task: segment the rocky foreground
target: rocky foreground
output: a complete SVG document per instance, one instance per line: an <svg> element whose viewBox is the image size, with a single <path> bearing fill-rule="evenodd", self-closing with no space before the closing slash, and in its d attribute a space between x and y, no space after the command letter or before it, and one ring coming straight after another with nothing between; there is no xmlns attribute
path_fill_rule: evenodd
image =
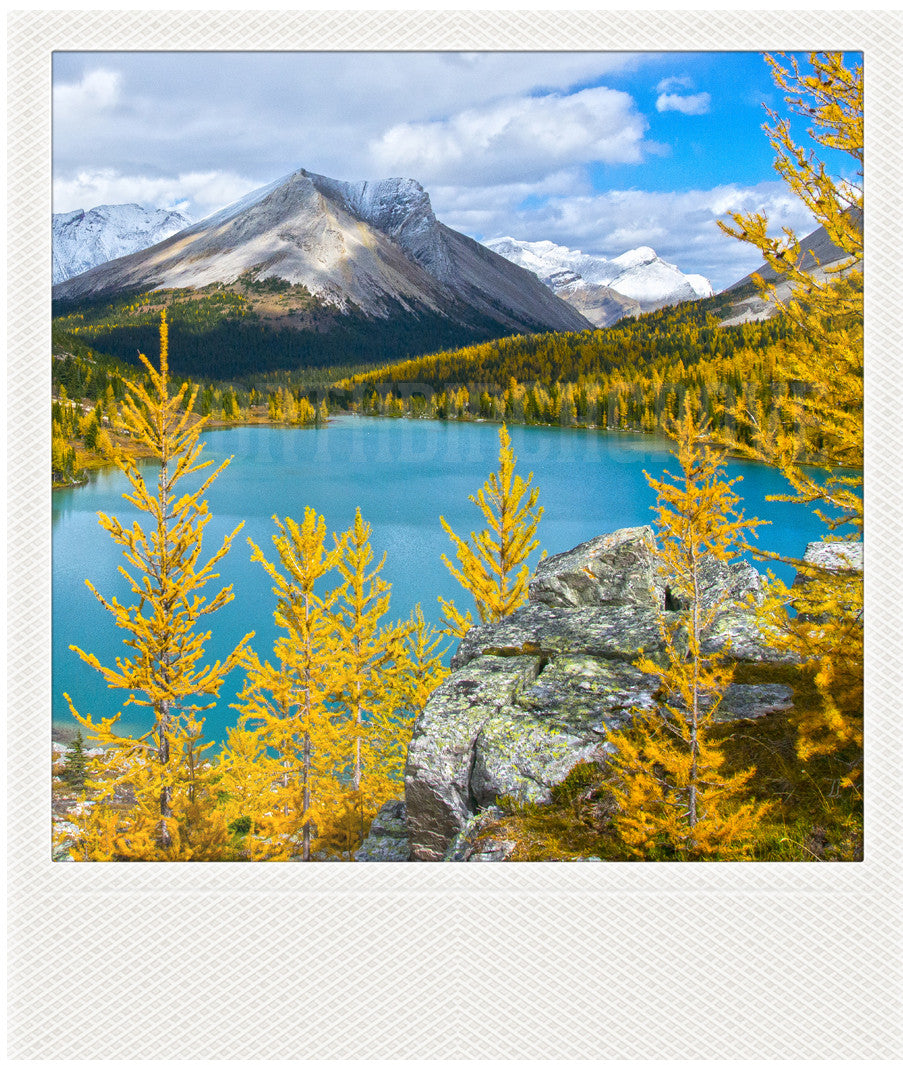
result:
<svg viewBox="0 0 903 1065"><path fill-rule="evenodd" d="M651 706L659 683L633 664L641 650L651 657L663 650L660 625L663 615L684 607L656 572L654 531L646 526L615 531L541 562L529 589L529 602L500 623L472 628L453 657L451 676L434 692L415 726L405 773L405 802L386 803L374 822L369 837L355 856L358 861L505 860L513 844L477 838L482 825L497 815L499 799L542 803L578 763L605 761L605 731L628 724L634 711ZM703 565L703 605L721 603L703 647L707 651L723 650L734 663L792 665L766 644L754 614L764 597L762 576L746 562L728 564L709 557ZM793 689L781 683L733 683L718 710L718 720L752 719L792 707ZM807 562L817 554L829 568L833 550L844 545L810 545Z"/></svg>

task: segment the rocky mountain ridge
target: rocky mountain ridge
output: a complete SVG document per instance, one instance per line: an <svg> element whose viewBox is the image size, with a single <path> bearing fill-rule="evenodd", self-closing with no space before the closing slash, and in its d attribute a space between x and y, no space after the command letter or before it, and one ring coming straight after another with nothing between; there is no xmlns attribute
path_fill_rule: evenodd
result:
<svg viewBox="0 0 903 1065"><path fill-rule="evenodd" d="M757 275L767 282L775 282L775 295L779 301L785 301L791 296L792 286L789 282L780 280L772 267L764 262L755 270L724 290L726 294L736 294L731 314L721 323L726 326L770 318L780 312L775 302L763 300L754 288L753 277ZM822 225L799 241L802 254L800 265L818 281L823 281L833 273L845 257L845 253L832 242ZM862 224L862 210L850 208L860 228ZM855 269L862 269L861 262Z"/></svg>

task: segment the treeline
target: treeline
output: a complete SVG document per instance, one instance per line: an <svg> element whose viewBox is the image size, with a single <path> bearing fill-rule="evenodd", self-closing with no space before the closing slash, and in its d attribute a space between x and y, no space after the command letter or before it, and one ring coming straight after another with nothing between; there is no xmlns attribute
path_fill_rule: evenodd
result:
<svg viewBox="0 0 903 1065"><path fill-rule="evenodd" d="M551 333L509 337L412 359L357 375L351 383L418 382L436 389L453 382L477 381L503 388L513 378L521 382L535 382L549 389L555 383L589 381L615 373L647 366L664 366L678 361L725 360L745 348L759 349L790 336L791 328L786 319L778 318L723 327L716 311L726 309L728 297L723 296L680 304L616 323L608 328L576 333Z"/></svg>
<svg viewBox="0 0 903 1065"><path fill-rule="evenodd" d="M111 463L111 444L130 449L137 456L145 453L121 416L121 407L131 387L145 379L141 370L114 357L97 352L81 340L54 327L53 340L51 420L52 434L52 483L59 487L84 483L88 469ZM257 375L249 381L194 381L183 376L171 375L175 387L188 386L187 395L198 388L192 417L204 417L212 426L263 422L298 426L326 425L330 409L327 391L315 384L304 385L304 374Z"/></svg>

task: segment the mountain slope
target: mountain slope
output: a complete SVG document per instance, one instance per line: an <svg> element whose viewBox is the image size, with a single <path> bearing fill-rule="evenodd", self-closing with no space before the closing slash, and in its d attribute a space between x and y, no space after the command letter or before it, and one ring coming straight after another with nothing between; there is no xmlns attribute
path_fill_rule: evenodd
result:
<svg viewBox="0 0 903 1065"><path fill-rule="evenodd" d="M685 275L676 267L659 258L651 248L643 247L629 251L614 259L582 253L549 241L527 242L505 237L487 241L486 246L536 274L549 288L599 326L607 326L628 315L634 315L684 301L707 297L713 294L711 284L702 275Z"/></svg>
<svg viewBox="0 0 903 1065"><path fill-rule="evenodd" d="M151 210L135 204L98 206L88 211L81 210L52 215L52 237L53 283L57 284L107 261L126 255L153 245L190 225L192 220L184 213L173 210Z"/></svg>
<svg viewBox="0 0 903 1065"><path fill-rule="evenodd" d="M763 300L758 294L753 281L754 273L767 282L774 282L778 276L773 268L763 262L757 269L724 290L725 294L732 295L732 311L723 324L734 325L746 322L763 320L780 313L774 302ZM826 268L835 266L845 258L845 253L830 241L824 227L820 226L800 241L800 248L803 253L800 264L806 271L818 280L823 280L829 275ZM775 286L775 294L782 302L791 295L791 284L785 281L779 281ZM862 211L857 211L860 227L862 222Z"/></svg>
<svg viewBox="0 0 903 1065"><path fill-rule="evenodd" d="M342 314L352 313L370 320L408 314L438 315L466 329L511 331L580 330L590 327L588 321L557 298L531 274L438 222L425 191L415 182L403 179L349 184L300 170L153 246L95 268L54 287L53 298L66 302L162 289L201 290L218 285L232 285L248 275L258 282L274 280L302 287L322 305Z"/></svg>

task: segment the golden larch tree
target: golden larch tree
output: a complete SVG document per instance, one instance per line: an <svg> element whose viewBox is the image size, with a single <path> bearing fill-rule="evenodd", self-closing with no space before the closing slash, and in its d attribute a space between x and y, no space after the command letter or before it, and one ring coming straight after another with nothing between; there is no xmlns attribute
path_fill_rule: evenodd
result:
<svg viewBox="0 0 903 1065"><path fill-rule="evenodd" d="M388 691L393 702L410 722L411 729L416 718L423 710L431 694L450 673L442 662L446 647L441 647L443 634L427 624L421 607L418 603L409 619L407 635L402 646L402 654L397 663L397 668L390 673L388 680ZM410 739L408 734L405 743Z"/></svg>
<svg viewBox="0 0 903 1065"><path fill-rule="evenodd" d="M120 417L134 439L150 451L159 464L155 486L149 485L136 461L126 451L114 446L109 454L128 479L132 490L123 498L149 519L146 529L137 520L128 528L116 517L100 513L99 524L122 549L128 566L119 567L136 601L128 605L102 595L89 580L87 585L125 634L129 652L110 667L76 646L71 649L103 676L109 687L130 692L124 703L148 707L153 715L153 728L140 738L122 737L113 730L122 713L95 723L90 714L81 716L66 696L73 714L95 742L112 752L105 783L99 786L99 802L109 798L117 784L131 790L135 798L134 815L122 815L122 831L115 836L123 857L150 857L159 851L165 860L191 856L178 842L186 834L177 814L197 806L200 786L200 715L213 708L226 675L237 665L250 634L222 661L203 664L204 648L212 633L199 629L199 623L234 599L231 586L222 587L209 599L206 586L220 577L215 568L229 550L240 524L205 562L202 557L204 531L211 517L204 494L230 460L208 473L199 486L179 491L183 482L213 465L202 459L203 444L198 440L204 423L191 415L196 390L187 398L187 383L173 396L169 396L168 333L165 312L161 315L159 371L141 354L149 384L125 381L127 391ZM148 831L155 824L152 847Z"/></svg>
<svg viewBox="0 0 903 1065"><path fill-rule="evenodd" d="M810 53L807 70L793 57L786 67L774 57L766 57L778 87L785 92L790 111L810 123L808 134L818 146L847 153L856 168L855 176L833 177L824 162L794 142L790 122L769 111L771 123L764 126L775 152L775 166L791 191L806 205L839 252L839 258L823 268L805 256L793 231L772 238L765 214L733 215L733 225L721 224L723 231L758 248L776 276L774 282L757 279L761 295L775 304L797 327L791 336L768 352L783 388L776 393L772 415L766 424L747 403L739 402L731 413L749 432L751 443L740 450L781 470L793 493L778 498L813 506L826 525L829 540L861 539L864 525L862 479L864 448L863 387L863 277L862 178L864 121L862 66L847 66L841 52ZM863 573L859 567L819 567L800 559L780 558L796 568L801 578L792 589L775 580L767 608L773 640L782 650L797 653L813 676L823 704L800 717L800 757L861 749L863 681ZM849 784L858 776L861 755L853 753L840 772Z"/></svg>
<svg viewBox="0 0 903 1065"><path fill-rule="evenodd" d="M386 557L373 566L374 554L370 542L371 526L364 521L358 508L353 526L341 538L334 536L337 547L343 551L337 567L344 581L336 609L339 644L336 660L337 677L333 697L341 707L340 727L345 751L344 766L346 821L346 850L363 841L370 820L380 805L403 789L403 769L411 723L391 697L389 680L401 667L408 627L405 623L382 625L390 606L391 586L380 575Z"/></svg>
<svg viewBox="0 0 903 1065"><path fill-rule="evenodd" d="M638 658L639 669L659 680L658 703L650 709L635 711L632 726L607 733L613 749L609 763L614 779L611 789L619 806L614 821L617 832L629 849L641 857L662 851L693 858L742 857L751 841L763 809L739 797L753 770L727 777L722 772L724 758L710 730L733 673L724 654L705 653L704 639L723 603L725 595L705 597L701 579L706 558L726 562L745 546L746 535L760 523L737 512L738 497L732 490L736 480L726 480L720 451L707 447L703 432L688 401L681 420L673 429L680 476L666 471L662 481L645 475L657 493L658 571L683 609L663 613L659 621L663 653Z"/></svg>
<svg viewBox="0 0 903 1065"><path fill-rule="evenodd" d="M336 606L344 587L323 592L322 583L340 565L345 541L339 538L334 548L326 549L326 520L309 506L300 524L287 517L284 522L274 517L278 532L272 538L278 561L272 563L252 540L252 560L260 562L271 579L276 599L275 623L283 632L273 648L275 664L260 659L252 650L245 655L246 682L240 697L241 725L257 731L267 746L278 753L269 770L273 776L274 790L260 795L271 806L265 812L271 846L290 857L300 835L301 859L310 861L315 824L330 806L338 772L340 735L332 719L337 715L332 699L337 682L335 664L343 646ZM267 761L257 758L250 766L266 773Z"/></svg>
<svg viewBox="0 0 903 1065"><path fill-rule="evenodd" d="M458 568L443 554L442 560L461 585L472 594L482 623L496 622L509 615L526 601L531 572L526 560L540 544L535 534L544 509L537 506L539 490L531 487L533 473L525 480L515 472L516 462L507 428L503 423L499 431L499 470L493 472L476 495L468 497L482 512L488 527L472 533L467 541L453 531L444 517L439 517L443 527L455 545ZM447 623L445 633L462 638L474 623L469 609L463 616L452 601L438 597Z"/></svg>

